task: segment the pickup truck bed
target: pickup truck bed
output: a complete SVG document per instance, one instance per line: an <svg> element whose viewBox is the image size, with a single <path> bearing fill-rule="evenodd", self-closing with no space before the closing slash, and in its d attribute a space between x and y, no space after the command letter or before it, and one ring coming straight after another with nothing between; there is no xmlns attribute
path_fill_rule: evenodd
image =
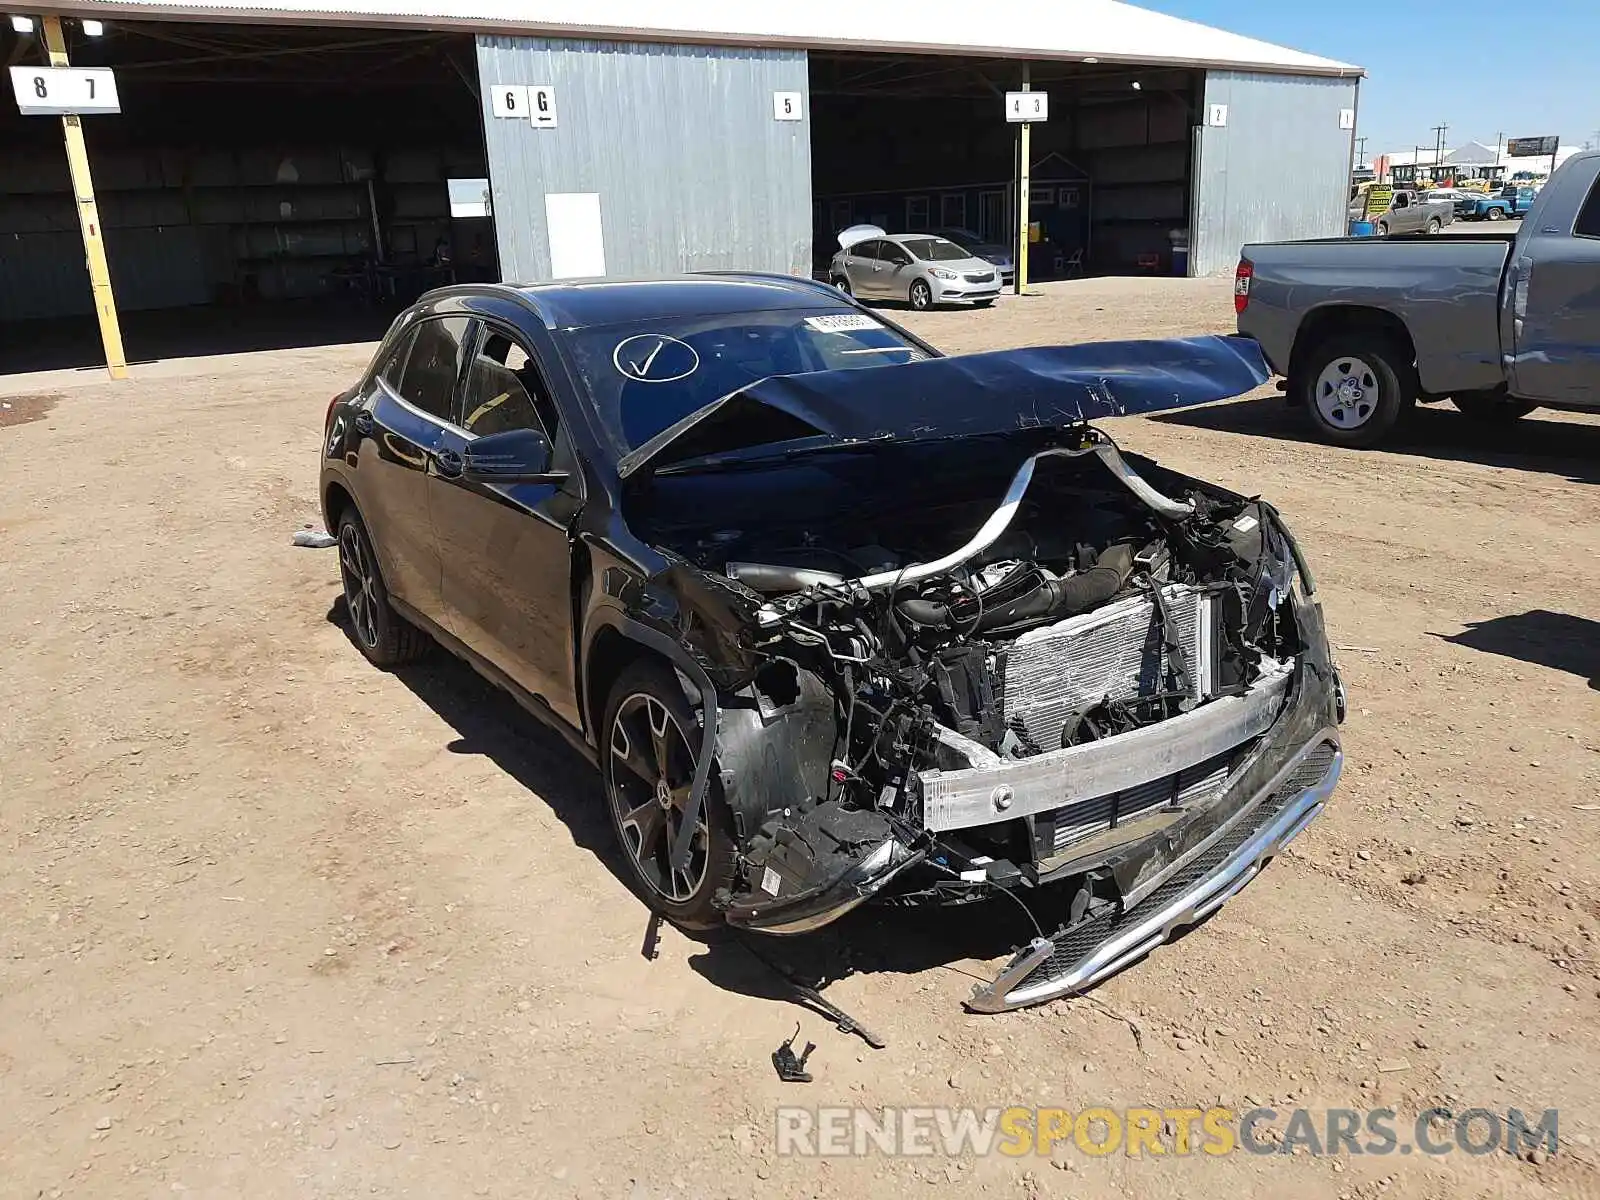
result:
<svg viewBox="0 0 1600 1200"><path fill-rule="evenodd" d="M1418 401L1450 400L1466 414L1483 419L1515 418L1542 406L1600 409L1600 152L1574 156L1554 175L1517 232L1441 237L1342 238L1244 246L1235 289L1239 332L1256 339L1274 370L1286 378L1285 392L1326 440L1353 447L1375 446Z"/></svg>

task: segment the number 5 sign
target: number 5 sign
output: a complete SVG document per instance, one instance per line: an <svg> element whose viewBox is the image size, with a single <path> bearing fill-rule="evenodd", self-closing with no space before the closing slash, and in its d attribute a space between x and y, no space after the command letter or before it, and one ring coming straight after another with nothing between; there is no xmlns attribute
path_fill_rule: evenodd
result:
<svg viewBox="0 0 1600 1200"><path fill-rule="evenodd" d="M20 113L24 115L44 115L120 113L120 106L113 70L105 68L44 67L12 66L10 70L12 85Z"/></svg>

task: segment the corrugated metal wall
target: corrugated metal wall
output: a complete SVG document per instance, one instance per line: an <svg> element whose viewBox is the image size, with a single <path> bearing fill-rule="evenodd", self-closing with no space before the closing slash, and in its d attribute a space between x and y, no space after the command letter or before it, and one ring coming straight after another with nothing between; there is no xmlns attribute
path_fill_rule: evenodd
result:
<svg viewBox="0 0 1600 1200"><path fill-rule="evenodd" d="M614 277L659 275L698 269L752 269L811 274L810 133L807 59L804 52L695 46L478 36L477 45L495 224L502 274L509 282L550 279L551 259L544 196L555 193L599 193L607 275ZM537 129L529 121L495 117L491 105L492 86L498 83L554 86L558 126ZM782 91L806 94L804 121L775 120L773 94Z"/></svg>
<svg viewBox="0 0 1600 1200"><path fill-rule="evenodd" d="M1251 242L1342 235L1345 231L1352 152L1352 130L1340 128L1340 112L1356 108L1357 80L1350 79L1209 71L1200 116L1205 123L1198 139L1194 252L1191 257L1193 273L1202 275L1232 272L1242 245ZM1210 123L1212 105L1227 105L1226 125Z"/></svg>

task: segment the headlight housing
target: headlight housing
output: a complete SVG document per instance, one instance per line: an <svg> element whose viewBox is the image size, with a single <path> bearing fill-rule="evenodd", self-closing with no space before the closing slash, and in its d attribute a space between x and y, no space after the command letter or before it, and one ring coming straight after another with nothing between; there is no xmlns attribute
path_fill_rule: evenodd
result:
<svg viewBox="0 0 1600 1200"><path fill-rule="evenodd" d="M930 269L930 273L935 277L944 280L956 280L958 277L957 273L944 268L935 267Z"/></svg>

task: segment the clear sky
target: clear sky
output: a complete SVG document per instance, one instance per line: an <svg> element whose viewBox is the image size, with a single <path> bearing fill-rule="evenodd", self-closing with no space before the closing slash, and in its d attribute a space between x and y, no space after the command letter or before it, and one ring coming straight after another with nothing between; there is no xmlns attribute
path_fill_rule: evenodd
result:
<svg viewBox="0 0 1600 1200"><path fill-rule="evenodd" d="M1494 146L1497 131L1509 136L1559 135L1565 145L1600 144L1600 0L1380 0L1376 3L1342 4L1316 0L1131 0L1140 6L1366 68L1368 74L1361 87L1358 136L1366 136L1366 155L1434 144L1433 125L1448 123L1447 146L1475 139Z"/></svg>

